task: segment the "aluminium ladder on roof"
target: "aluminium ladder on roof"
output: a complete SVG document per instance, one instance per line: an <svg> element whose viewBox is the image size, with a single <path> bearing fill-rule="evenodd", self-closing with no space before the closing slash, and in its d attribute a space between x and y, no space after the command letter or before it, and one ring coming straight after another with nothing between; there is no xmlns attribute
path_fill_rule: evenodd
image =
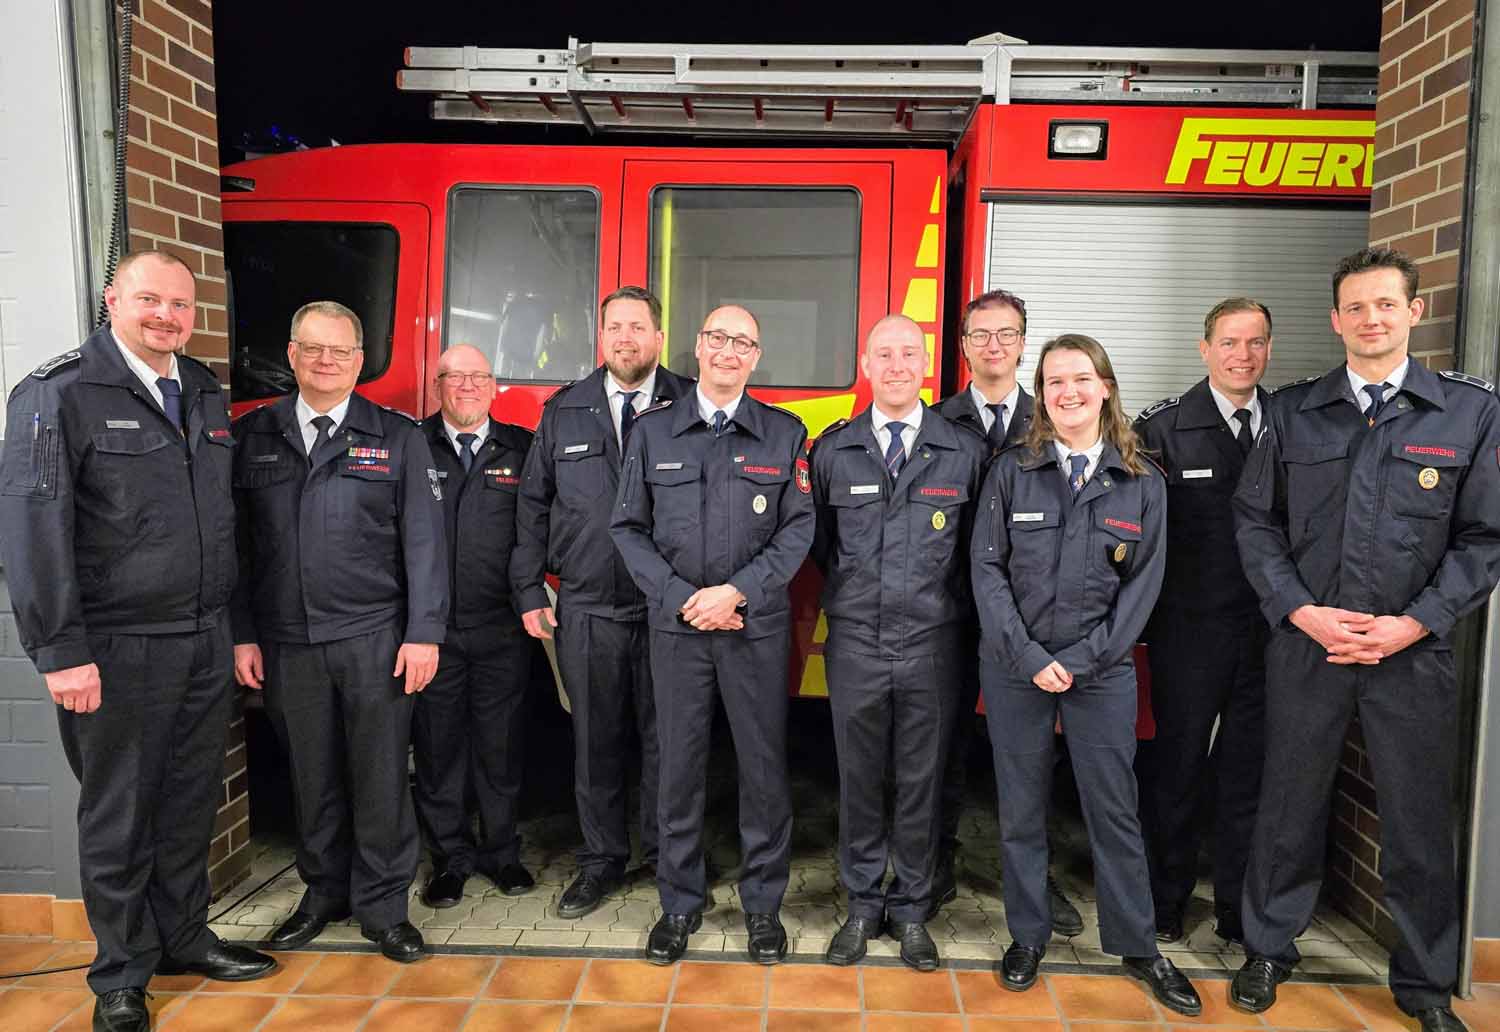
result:
<svg viewBox="0 0 1500 1032"><path fill-rule="evenodd" d="M981 103L1064 102L1236 104L1310 108L1373 106L1377 93L1378 57L1375 53L1037 46L997 33L963 45L930 46L581 43L571 38L567 50L463 47L409 47L396 81L402 91L431 94L431 117L444 120L575 125L593 132L640 132L751 137L757 136L958 142Z"/></svg>

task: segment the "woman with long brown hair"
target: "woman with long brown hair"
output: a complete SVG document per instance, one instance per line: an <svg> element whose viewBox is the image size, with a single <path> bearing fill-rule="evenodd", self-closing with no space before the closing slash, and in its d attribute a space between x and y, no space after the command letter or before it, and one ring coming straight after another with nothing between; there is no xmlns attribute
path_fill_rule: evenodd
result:
<svg viewBox="0 0 1500 1032"><path fill-rule="evenodd" d="M1126 972L1146 982L1163 1005L1187 1016L1201 1013L1201 1002L1191 983L1157 950L1150 883L1136 807L1135 752L1136 687L1131 650L1156 601L1164 573L1165 485L1161 472L1147 461L1121 407L1114 371L1102 346L1089 336L1068 333L1048 341L1040 352L1035 384L1036 410L1025 441L995 458L985 482L971 547L973 585L981 626L981 682L998 786L1005 907L1013 941L1001 964L1002 985L1021 992L1033 985L1052 931L1046 894L1047 822L1056 723L1060 721L1081 798L1095 867L1102 950L1124 957Z"/></svg>

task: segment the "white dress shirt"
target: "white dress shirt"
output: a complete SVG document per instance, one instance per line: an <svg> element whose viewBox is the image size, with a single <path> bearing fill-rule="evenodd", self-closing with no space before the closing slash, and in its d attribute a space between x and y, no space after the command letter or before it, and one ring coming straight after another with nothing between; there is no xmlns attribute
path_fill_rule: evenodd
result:
<svg viewBox="0 0 1500 1032"><path fill-rule="evenodd" d="M111 336L119 350L128 368L137 376L159 407L163 407L163 398L156 381L160 375L123 343L111 330ZM175 352L170 357L170 369L166 377L177 382L180 390L181 382Z"/></svg>
<svg viewBox="0 0 1500 1032"><path fill-rule="evenodd" d="M1094 445L1082 453L1088 459L1084 471L1085 481L1091 479L1101 458L1105 442L1101 435ZM1068 459L1071 454L1078 454L1060 440L1054 439L1054 445L1064 480L1069 480L1070 470Z"/></svg>
<svg viewBox="0 0 1500 1032"><path fill-rule="evenodd" d="M1210 384L1209 389L1217 408L1231 431L1237 436L1240 428L1240 422L1234 418L1234 412L1240 408ZM1250 411L1250 432L1252 440L1258 438L1262 422L1262 408L1257 391L1252 396L1250 402L1242 407Z"/></svg>
<svg viewBox="0 0 1500 1032"><path fill-rule="evenodd" d="M344 420L352 395L347 396L339 403L325 413L318 412L308 405L303 396L299 393L295 406L298 422L304 445L304 451L310 458L310 453L317 436L317 428L312 424L312 420L324 414L332 418L333 426L329 431L330 438L334 436Z"/></svg>
<svg viewBox="0 0 1500 1032"><path fill-rule="evenodd" d="M463 433L475 433L475 438L469 445L471 455L476 454L487 438L490 431L490 423L488 419L476 429L471 431L461 431L450 423L444 417L443 424L446 436L455 451L456 456L462 458L462 446L458 440L458 434Z"/></svg>
<svg viewBox="0 0 1500 1032"><path fill-rule="evenodd" d="M990 432L995 416L988 400L971 381L969 389L973 402L977 409L986 435ZM1002 427L1002 434L1007 433L1015 414L1020 392L1019 381L1001 401L1004 406L1004 423Z"/></svg>
<svg viewBox="0 0 1500 1032"><path fill-rule="evenodd" d="M1411 360L1409 358L1384 378L1383 382L1387 384L1387 388L1382 394L1382 400L1388 402L1399 391L1405 380ZM1365 386L1375 382L1363 378L1346 365L1346 373L1358 406L1362 412L1367 411L1370 406L1370 397L1362 390Z"/></svg>
<svg viewBox="0 0 1500 1032"><path fill-rule="evenodd" d="M879 455L883 458L890 445L891 434L887 424L897 420L905 425L901 433L901 438L906 457L910 458L920 425L923 413L923 406L919 399L910 412L896 420L883 414L878 406L872 405L871 410L874 437L879 449Z"/></svg>
<svg viewBox="0 0 1500 1032"><path fill-rule="evenodd" d="M743 392L731 402L721 407L714 404L704 395L700 385L694 389L701 418L712 427L714 412L719 411L724 411L727 422L732 421L740 403L744 396Z"/></svg>
<svg viewBox="0 0 1500 1032"><path fill-rule="evenodd" d="M617 442L623 446L622 433L622 419L625 391L607 370L605 376L605 391ZM636 390L637 394L632 400L632 407L637 415L649 406L653 397L656 377L656 367Z"/></svg>

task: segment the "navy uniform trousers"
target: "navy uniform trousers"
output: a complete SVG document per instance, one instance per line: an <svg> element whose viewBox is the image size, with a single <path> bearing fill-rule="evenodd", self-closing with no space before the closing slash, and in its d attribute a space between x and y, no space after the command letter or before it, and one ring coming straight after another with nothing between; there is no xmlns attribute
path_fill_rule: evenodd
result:
<svg viewBox="0 0 1500 1032"><path fill-rule="evenodd" d="M97 953L87 980L95 994L146 985L163 953L178 961L197 962L215 941L204 922L210 900L207 849L222 790L222 768L231 700L232 663L229 622L226 618L215 627L192 633L156 635L90 634L88 647L101 675L102 705L90 715L57 708L61 738L67 760L79 781L78 846L85 910L97 941Z"/></svg>

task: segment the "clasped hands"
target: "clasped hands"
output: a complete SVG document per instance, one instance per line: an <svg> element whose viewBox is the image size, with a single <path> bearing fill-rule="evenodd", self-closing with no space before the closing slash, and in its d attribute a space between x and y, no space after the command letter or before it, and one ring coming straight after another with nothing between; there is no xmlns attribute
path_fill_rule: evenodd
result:
<svg viewBox="0 0 1500 1032"><path fill-rule="evenodd" d="M1382 660L1408 647L1429 633L1420 622L1409 616L1376 615L1309 604L1298 608L1289 615L1290 622L1326 649L1328 662L1339 665L1376 665Z"/></svg>

